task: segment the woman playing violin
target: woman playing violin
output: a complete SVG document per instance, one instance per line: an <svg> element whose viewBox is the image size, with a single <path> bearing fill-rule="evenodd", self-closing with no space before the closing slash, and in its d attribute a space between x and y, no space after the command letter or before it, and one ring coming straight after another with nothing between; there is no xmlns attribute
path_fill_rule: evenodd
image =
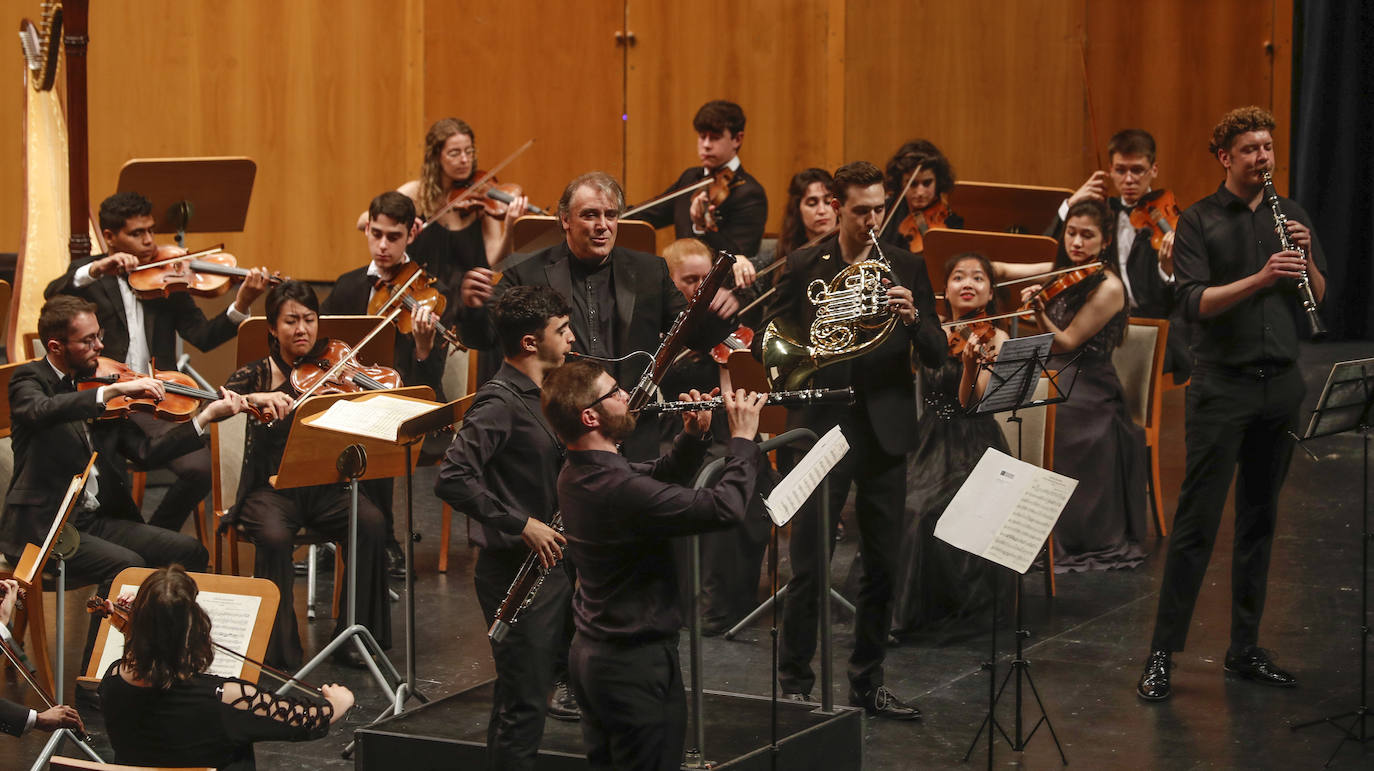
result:
<svg viewBox="0 0 1374 771"><path fill-rule="evenodd" d="M1144 434L1131 418L1111 356L1124 337L1128 323L1126 295L1116 262L1110 258L1114 215L1101 200L1083 200L1068 209L1058 260L1052 265L994 265L1000 277L1044 272L1049 267L1089 266L1107 256L1104 269L1065 274L1048 286L1042 295L1039 283L1023 288L1020 296L1035 310L1043 329L1054 334L1053 352L1080 354L1074 362L1063 365L1057 380L1062 384L1072 383L1072 399L1056 407L1055 470L1080 481L1055 530L1055 569L1059 572L1134 567L1144 559L1145 515Z"/></svg>
<svg viewBox="0 0 1374 771"><path fill-rule="evenodd" d="M885 171L885 185L889 196L887 205L890 216L881 234L883 239L917 254L923 253L923 235L930 227L959 229L963 227L963 219L949 209L947 198L955 183L954 172L948 160L934 144L925 139L917 139L902 145L888 162Z"/></svg>
<svg viewBox="0 0 1374 771"><path fill-rule="evenodd" d="M353 694L344 686L333 684L322 686L319 698L276 695L248 681L205 674L216 654L212 648L210 619L197 602L198 586L179 564L152 572L140 585L124 626L124 656L109 667L100 684L101 703L116 763L160 767L208 767L241 771L256 769L253 746L256 741L304 741L321 738L353 706Z"/></svg>
<svg viewBox="0 0 1374 771"><path fill-rule="evenodd" d="M952 498L989 446L1004 452L1008 451L1001 429L992 414L972 415L967 411L983 395L991 373L979 363L993 359L1008 335L989 320L945 329L950 345L948 356L938 368L921 366L918 371L924 405L916 427L917 444L908 457L907 517L898 560L892 626L893 634L901 639L960 626L990 604L997 570L934 537L934 526ZM944 292L955 319L989 315L995 312L991 265L984 255L969 252L953 256L946 265L947 282Z"/></svg>
<svg viewBox="0 0 1374 771"><path fill-rule="evenodd" d="M291 279L268 291L265 311L269 326L269 356L239 369L231 375L225 387L242 395L275 423L250 423L236 505L226 519L256 545L254 575L275 582L282 596L265 659L267 663L284 669L300 666L303 653L292 600L294 576L291 558L295 533L304 526L342 543L347 541L349 518L349 494L344 484L277 490L268 481L280 465L291 421L286 419L297 393L290 380L293 368L317 357L328 341L318 338L319 302L312 287ZM387 533L383 514L365 493L358 498L358 621L368 627L383 647L390 647L391 620L386 593L383 551ZM343 646L336 655L342 664L362 664L353 646ZM347 619L341 616L335 632L341 631Z"/></svg>

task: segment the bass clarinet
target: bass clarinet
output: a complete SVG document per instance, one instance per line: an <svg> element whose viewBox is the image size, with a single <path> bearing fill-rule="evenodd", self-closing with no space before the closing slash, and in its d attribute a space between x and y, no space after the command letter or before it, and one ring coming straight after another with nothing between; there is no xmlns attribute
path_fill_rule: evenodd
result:
<svg viewBox="0 0 1374 771"><path fill-rule="evenodd" d="M532 550L519 569L497 611L488 632L488 638L495 642L502 642L508 634L512 626L518 622L520 614L532 604L551 568L545 568L540 561L538 553ZM548 525L560 533L564 532L561 511L556 511Z"/></svg>
<svg viewBox="0 0 1374 771"><path fill-rule="evenodd" d="M1293 243L1289 236L1286 226L1288 219L1281 209L1278 196L1273 183L1270 169L1264 169L1263 174L1265 195L1271 208L1276 230L1283 250L1298 252L1306 261L1307 255L1305 250ZM1301 304L1307 320L1311 338L1318 341L1328 335L1319 313L1317 301L1312 290L1306 267L1304 268L1296 286Z"/></svg>

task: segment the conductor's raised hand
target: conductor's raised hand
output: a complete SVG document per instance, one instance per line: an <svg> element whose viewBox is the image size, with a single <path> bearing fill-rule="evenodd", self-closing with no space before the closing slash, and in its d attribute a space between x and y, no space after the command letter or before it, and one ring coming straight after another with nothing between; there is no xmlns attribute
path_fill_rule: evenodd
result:
<svg viewBox="0 0 1374 771"><path fill-rule="evenodd" d="M567 542L566 536L534 517L529 517L521 533L522 540L532 551L538 555L541 565L546 569L551 569L561 560L563 555L562 548Z"/></svg>
<svg viewBox="0 0 1374 771"><path fill-rule="evenodd" d="M483 307L491 297L493 290L493 273L489 268L479 268L470 269L464 276L460 285L460 300L465 307L476 308Z"/></svg>
<svg viewBox="0 0 1374 771"><path fill-rule="evenodd" d="M741 388L732 393L728 391L722 395L729 422L732 437L752 440L757 436L761 411L767 400L767 393L746 392Z"/></svg>

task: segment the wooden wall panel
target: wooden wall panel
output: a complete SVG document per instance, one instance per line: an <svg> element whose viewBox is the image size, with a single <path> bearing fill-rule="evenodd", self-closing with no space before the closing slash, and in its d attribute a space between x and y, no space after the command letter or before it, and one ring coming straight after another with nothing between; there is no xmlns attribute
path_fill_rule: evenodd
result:
<svg viewBox="0 0 1374 771"><path fill-rule="evenodd" d="M513 0L504 3L479 5L451 0L429 0L425 3L424 126L406 140L414 158L397 182L418 176L424 132L433 121L446 117L466 119L477 135L480 167L488 169L532 137L537 143L498 175L500 179L521 184L534 203L552 210L568 181L582 173L600 169L623 179L623 125L624 49L616 44L614 35L623 25L624 6L619 2L550 3L539 0Z"/></svg>

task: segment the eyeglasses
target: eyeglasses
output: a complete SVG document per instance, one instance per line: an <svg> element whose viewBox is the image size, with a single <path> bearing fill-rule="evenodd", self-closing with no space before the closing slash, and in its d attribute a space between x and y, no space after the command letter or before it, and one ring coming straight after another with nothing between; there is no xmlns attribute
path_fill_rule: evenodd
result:
<svg viewBox="0 0 1374 771"><path fill-rule="evenodd" d="M602 402L606 400L614 397L624 390L619 383L615 383L608 392L599 397L594 401L581 409L590 409L595 407Z"/></svg>
<svg viewBox="0 0 1374 771"><path fill-rule="evenodd" d="M106 332L102 329L96 333L76 340L68 340L67 342L72 345L88 348L93 348L99 342L103 342Z"/></svg>
<svg viewBox="0 0 1374 771"><path fill-rule="evenodd" d="M448 158L455 159L463 157L471 158L475 158L477 151L475 147L470 148L450 150L444 152L444 156Z"/></svg>

